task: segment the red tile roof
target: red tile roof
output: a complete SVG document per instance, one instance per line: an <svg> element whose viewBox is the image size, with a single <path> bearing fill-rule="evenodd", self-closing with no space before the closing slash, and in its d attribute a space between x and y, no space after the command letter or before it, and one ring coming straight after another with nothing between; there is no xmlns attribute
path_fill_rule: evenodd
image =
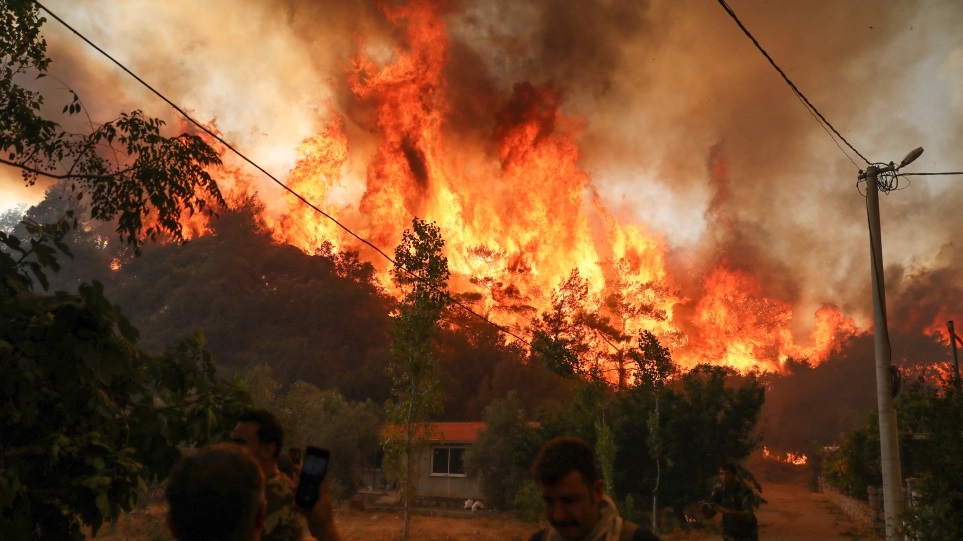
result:
<svg viewBox="0 0 963 541"><path fill-rule="evenodd" d="M484 422L433 422L429 424L430 436L427 440L434 443L473 443L477 440L479 431L485 429L486 425ZM401 425L386 425L382 427L381 432L384 437L399 439L403 437L403 430ZM424 425L419 425L419 433L424 429Z"/></svg>
<svg viewBox="0 0 963 541"><path fill-rule="evenodd" d="M435 442L458 443L467 443L476 442L479 431L485 428L485 422L436 422L431 424L431 436L430 441Z"/></svg>

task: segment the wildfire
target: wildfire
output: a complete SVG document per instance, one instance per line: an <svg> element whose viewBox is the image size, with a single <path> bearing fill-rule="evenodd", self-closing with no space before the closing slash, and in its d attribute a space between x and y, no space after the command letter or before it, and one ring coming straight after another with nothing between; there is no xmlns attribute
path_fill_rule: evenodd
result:
<svg viewBox="0 0 963 541"><path fill-rule="evenodd" d="M941 341L949 346L951 338L950 335L950 327L947 322L948 314L944 313L940 313L935 317L933 322L928 325L923 333L932 336L939 336ZM952 339L956 341L956 348L963 348L963 337L959 336L961 334L954 325L953 335Z"/></svg>
<svg viewBox="0 0 963 541"><path fill-rule="evenodd" d="M794 465L805 465L808 463L808 459L806 455L801 453L788 452L783 455L770 452L767 447L763 447L763 457L768 460L776 461Z"/></svg>
<svg viewBox="0 0 963 541"><path fill-rule="evenodd" d="M438 223L445 238L454 291L479 294L478 309L497 323L525 330L534 316L548 308L552 292L576 269L589 286L588 307L606 316L621 336L632 337L643 329L655 333L672 351L674 358L685 367L704 362L731 366L743 371L758 369L778 371L787 357L804 358L816 365L860 330L833 305L819 309L808 346L796 344L790 327L794 316L790 302L767 296L757 277L723 259L701 278L702 289L688 299L666 269L666 243L643 226L621 223L596 193L590 176L580 165L579 137L587 120L561 112L565 96L549 84L516 83L509 97L489 111L491 129L485 142L464 135L453 125L445 71L450 45L443 16L445 2L415 0L405 5L384 6L385 18L399 29L399 46L387 54L370 52L362 38L345 76L350 94L351 125L360 125L367 138L359 144L366 159L363 193L356 204L331 201L332 187L354 180L346 170L356 146L346 132L346 118L331 108L329 124L298 148L300 158L285 180L287 186L388 253L415 215ZM314 254L326 241L337 250L357 250L387 277L387 264L329 220L291 197L289 209L261 217L278 240ZM709 166L720 184L709 213L717 223L732 225L719 209L725 201L727 165L717 149ZM678 313L681 306L694 307L689 320L681 322Z"/></svg>

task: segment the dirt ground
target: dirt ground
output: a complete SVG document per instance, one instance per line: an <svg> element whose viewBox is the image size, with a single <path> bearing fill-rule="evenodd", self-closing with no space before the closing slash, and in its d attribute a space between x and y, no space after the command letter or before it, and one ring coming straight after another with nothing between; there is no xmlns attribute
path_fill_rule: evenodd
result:
<svg viewBox="0 0 963 541"><path fill-rule="evenodd" d="M822 494L810 492L803 482L763 482L763 495L767 501L757 512L761 541L881 541L871 532L858 528L833 504ZM518 521L509 515L495 516L490 514L481 516L447 517L413 516L410 539L429 541L466 540L485 540L524 541L541 526ZM374 513L342 509L337 516L339 526L346 541L395 541L401 529L401 518L395 513ZM721 541L717 519L704 527L686 532L678 531L661 535L663 541Z"/></svg>
<svg viewBox="0 0 963 541"><path fill-rule="evenodd" d="M768 502L756 512L760 525L760 540L767 541L878 541L871 533L856 527L824 495L811 492L803 483L763 483L763 495ZM525 541L539 526L518 521L510 517L496 517L452 518L416 516L412 520L411 540L440 541L451 539ZM356 511L341 511L337 518L346 541L394 541L400 531L401 521L397 516L371 515ZM717 518L714 522L694 531L669 533L661 536L664 541L721 541Z"/></svg>
<svg viewBox="0 0 963 541"><path fill-rule="evenodd" d="M818 539L826 541L849 540L873 540L872 532L858 529L841 511L822 494L814 493L797 485L777 485L766 486L766 498L770 503L760 509L759 515L761 538L774 541L798 541Z"/></svg>
<svg viewBox="0 0 963 541"><path fill-rule="evenodd" d="M870 532L858 530L824 495L811 493L803 483L779 482L763 482L763 496L769 501L756 512L760 525L760 540L765 541L879 541ZM412 518L409 538L414 541L446 541L461 540L484 541L526 541L541 525L519 521L511 515L485 512L480 514L458 513L453 516L436 516L416 515ZM394 541L399 538L402 522L399 512L391 510L353 510L345 506L337 510L336 521L345 541ZM123 517L116 525L107 525L95 539L110 541L171 541L163 524L163 506L157 505L146 510ZM721 541L717 517L713 522L688 532L678 531L661 535L663 541Z"/></svg>
<svg viewBox="0 0 963 541"><path fill-rule="evenodd" d="M832 503L823 494L813 493L801 483L763 483L763 496L768 502L757 511L757 516L760 526L760 541L879 541L871 532L858 528ZM721 535L695 537L692 541L721 540Z"/></svg>

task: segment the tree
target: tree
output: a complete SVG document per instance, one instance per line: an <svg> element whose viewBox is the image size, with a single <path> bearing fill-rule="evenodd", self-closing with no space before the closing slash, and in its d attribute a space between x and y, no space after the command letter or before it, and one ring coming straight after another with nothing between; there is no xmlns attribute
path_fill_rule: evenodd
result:
<svg viewBox="0 0 963 541"><path fill-rule="evenodd" d="M164 479L180 455L177 445L201 443L220 436L244 399L237 389L216 379L213 363L199 334L156 357L141 352L136 345L138 333L104 296L101 285L83 285L75 295L61 292L51 296L22 293L0 301L0 414L3 436L0 440L0 539L84 539L79 529L83 523L96 532L100 525L133 508L139 488Z"/></svg>
<svg viewBox="0 0 963 541"><path fill-rule="evenodd" d="M476 441L465 453L465 467L468 476L478 478L487 506L496 509L507 509L512 505L525 480L529 478L529 469L538 449L540 439L537 431L530 423L515 392L511 392L504 398L494 400L485 410L485 429L479 433Z"/></svg>
<svg viewBox="0 0 963 541"><path fill-rule="evenodd" d="M192 445L219 437L246 397L236 388L218 380L202 336L197 334L154 356L138 348L138 332L105 296L101 283L81 284L74 293L37 294L37 286L48 289L47 273L59 269L58 255L72 253L64 238L78 222L70 209L50 223L27 221L25 238L0 230L0 458L0 539L82 539L81 526L88 525L95 534L105 520L112 520L135 505L139 488L164 479L179 456L178 445ZM204 209L208 198L220 202L220 195L205 167L219 163L216 153L196 136L161 137L162 122L135 112L96 127L89 135L73 135L42 115L44 96L19 84L27 75L43 76L49 64L35 2L7 1L0 6L0 162L20 168L28 184L41 175L65 179L77 202L84 198L94 219L116 220L119 236L137 251L144 240L166 233L179 239L181 213ZM84 110L76 94L63 113L76 114Z"/></svg>
<svg viewBox="0 0 963 541"><path fill-rule="evenodd" d="M371 402L353 402L346 400L337 390L322 390L306 382L298 381L289 387L277 401L278 418L285 430L285 446L302 448L307 445L315 445L329 450L335 459L331 462L328 475L332 481L331 492L334 497L339 497L360 485L364 466L376 457L380 440L380 414Z"/></svg>
<svg viewBox="0 0 963 541"><path fill-rule="evenodd" d="M54 287L74 284L95 272L110 279L105 291L137 327L152 329L142 340L142 348L158 351L173 340L201 327L221 370L230 375L269 362L275 382L286 387L303 380L321 389L338 389L347 399L384 401L388 397L389 381L383 370L389 356L388 314L393 302L367 279L371 265L366 263L356 267L338 264L354 256L350 254L306 254L294 247L279 244L257 223L261 207L252 201L222 211L210 224L213 234L198 237L185 244L145 245L140 256L133 259L114 254L104 258L105 249L87 251L70 242L69 246L78 257L65 263L51 283ZM103 261L99 270L76 264L78 260L98 257ZM121 258L120 268L112 271L108 265L114 256Z"/></svg>
<svg viewBox="0 0 963 541"><path fill-rule="evenodd" d="M963 460L959 453L947 451L963 448L963 393L957 390L952 380L945 380L937 386L921 385L901 391L894 402L903 435L901 443L901 459L905 465L905 475L918 479L913 491L918 494L904 513L904 532L914 539L925 540L959 539L963 529L963 507L958 496L963 490ZM823 474L829 485L855 497L866 498L868 486L881 484L879 431L876 413L872 412L862 426L848 433L840 446L827 454L823 464Z"/></svg>
<svg viewBox="0 0 963 541"><path fill-rule="evenodd" d="M595 422L596 436L596 442L595 449L602 476L605 486L605 493L615 498L614 478L615 476L615 461L617 450L617 446L612 429L603 418Z"/></svg>
<svg viewBox="0 0 963 541"><path fill-rule="evenodd" d="M422 449L430 436L430 416L440 412L442 401L437 358L434 349L440 321L450 298L447 289L449 274L447 259L442 252L444 241L436 225L414 217L411 229L406 229L395 253L395 266L391 272L395 283L403 293L391 326L392 356L386 371L392 383L391 391L392 399L386 406L386 416L389 423L395 427L390 433L386 446L387 455L396 462L398 467L398 480L404 518L402 539L408 539L410 513L417 482L415 467L416 453Z"/></svg>
<svg viewBox="0 0 963 541"><path fill-rule="evenodd" d="M666 311L658 307L658 302L664 300L670 293L667 287L659 283L637 281L633 275L633 265L625 258L620 258L613 263L607 283L600 316L594 319L593 327L612 350L605 355L617 376L616 385L620 390L628 387L632 359L629 353L634 332L639 331L643 320L661 322L667 319Z"/></svg>
<svg viewBox="0 0 963 541"><path fill-rule="evenodd" d="M242 389L249 395L253 407L259 409L274 410L281 385L274 379L271 366L263 362L249 367L235 376L234 381L236 385Z"/></svg>
<svg viewBox="0 0 963 541"><path fill-rule="evenodd" d="M597 379L602 378L596 353L595 334L590 325L595 316L589 309L589 291L587 281L581 277L577 269L573 269L568 278L551 294L551 309L543 313L532 322L532 356L539 359L549 369L565 377L581 377L590 376Z"/></svg>
<svg viewBox="0 0 963 541"><path fill-rule="evenodd" d="M178 240L182 239L180 220L183 213L212 212L210 204L223 205L223 199L207 168L221 163L217 152L196 135L184 133L175 137L161 136L164 121L146 116L140 111L120 114L117 119L99 124L87 118L91 131L85 134L71 133L46 116L44 95L20 83L27 78L39 79L45 76L51 61L46 55L46 43L40 32L45 19L39 16L37 4L29 1L9 0L0 6L0 133L0 162L20 169L26 183L32 185L41 176L68 180L67 189L79 200L87 195L92 219L108 221L117 220L116 229L121 239L138 251L144 239L168 233ZM79 96L70 90L72 99L63 109L62 114L73 115L86 111Z"/></svg>
<svg viewBox="0 0 963 541"><path fill-rule="evenodd" d="M875 411L869 415L861 427L848 433L840 445L828 451L823 463L823 474L828 484L838 490L855 498L866 499L868 495L868 487L872 485L881 486L882 480L878 423L878 417Z"/></svg>
<svg viewBox="0 0 963 541"><path fill-rule="evenodd" d="M756 429L765 397L765 388L755 375L740 376L731 369L717 366L700 365L683 374L661 394L659 431L665 467L661 469L660 493L665 504L674 508L680 514L685 504L705 497L705 483L723 462L743 460L756 448L761 436Z"/></svg>
<svg viewBox="0 0 963 541"><path fill-rule="evenodd" d="M659 486L661 476L663 443L662 442L660 410L660 397L669 381L677 372L678 368L672 360L668 348L662 346L656 337L650 331L640 331L637 346L629 350L629 357L633 359L636 365L634 373L636 389L640 389L654 397L654 408L648 418L648 437L649 451L655 463L655 478L652 490L652 529L657 532L659 527L657 518Z"/></svg>

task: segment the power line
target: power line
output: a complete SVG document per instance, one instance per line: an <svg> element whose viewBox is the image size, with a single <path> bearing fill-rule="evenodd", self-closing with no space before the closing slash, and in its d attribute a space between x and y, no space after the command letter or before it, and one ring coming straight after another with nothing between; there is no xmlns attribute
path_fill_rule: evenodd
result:
<svg viewBox="0 0 963 541"><path fill-rule="evenodd" d="M527 345L532 349L547 356L551 356L549 352L542 351L531 342L508 329L479 314L447 292L442 291L428 281L396 263L391 257L374 244L354 232L335 218L313 204L233 146L219 135L195 119L180 107L94 43L38 1L34 0L37 5L65 27L128 74L175 110L190 122L223 145L228 149L306 205L332 222L356 239L374 250L385 259L434 291L443 295L454 305L462 309L471 315L492 326L500 332L511 336Z"/></svg>
<svg viewBox="0 0 963 541"><path fill-rule="evenodd" d="M963 175L963 171L959 171L955 172L949 172L927 173L900 173L901 176L911 176L909 175L918 176L934 176L947 175L945 176L954 175Z"/></svg>
<svg viewBox="0 0 963 541"><path fill-rule="evenodd" d="M819 119L855 153L869 165L871 162L866 158L847 141L818 110L806 97L788 77L740 20L731 7L729 7L725 0L718 0L719 3L742 30L751 41L783 78L792 90Z"/></svg>

